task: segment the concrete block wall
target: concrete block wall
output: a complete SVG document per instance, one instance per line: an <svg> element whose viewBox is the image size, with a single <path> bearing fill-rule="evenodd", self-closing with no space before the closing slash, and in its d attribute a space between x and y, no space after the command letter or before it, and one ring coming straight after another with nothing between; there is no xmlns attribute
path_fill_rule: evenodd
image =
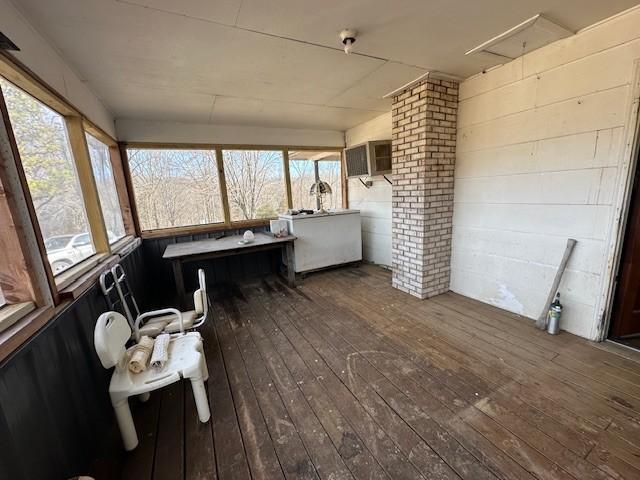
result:
<svg viewBox="0 0 640 480"><path fill-rule="evenodd" d="M362 224L363 260L373 263L389 268L391 267L392 194L392 186L383 176L377 176L367 179L373 183L368 189L357 179L353 178L348 180L348 186L349 208L360 209ZM345 142L347 147L370 141L390 139L392 126L391 111L346 131L345 136ZM392 179L392 175L387 175L387 178Z"/></svg>
<svg viewBox="0 0 640 480"><path fill-rule="evenodd" d="M455 160L456 154L456 135L458 86L456 82L430 77L395 97L392 107L393 174L392 203L392 254L393 286L419 298L426 298L449 291Z"/></svg>
<svg viewBox="0 0 640 480"><path fill-rule="evenodd" d="M631 158L631 147L635 125L633 101L638 98L637 75L640 64L640 8L635 8L498 67L460 83L451 281L453 291L531 318L539 316L569 236L579 241L560 285L564 308L561 328L590 339L599 339L606 315L621 214Z"/></svg>

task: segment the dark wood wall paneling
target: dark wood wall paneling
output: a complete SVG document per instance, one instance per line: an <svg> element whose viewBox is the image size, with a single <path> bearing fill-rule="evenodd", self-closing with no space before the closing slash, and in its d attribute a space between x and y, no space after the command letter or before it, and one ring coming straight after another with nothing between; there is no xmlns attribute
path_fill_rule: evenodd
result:
<svg viewBox="0 0 640 480"><path fill-rule="evenodd" d="M102 367L95 352L93 338L94 327L98 316L108 308L98 286L94 285L0 365L0 479L29 480L66 479L86 472L93 460L117 434L108 394L108 385L111 372ZM125 257L121 263L129 274L131 285L136 290L141 306L146 306L149 298L148 279L145 269L143 251L140 247ZM108 448L115 455L121 455L122 448L114 449L112 440Z"/></svg>
<svg viewBox="0 0 640 480"><path fill-rule="evenodd" d="M260 276L276 272L280 258L280 251L275 250L190 263L184 264L184 276L186 291L194 291L197 287L197 269L202 267L205 271L209 291L214 293L219 289L224 289L226 285L238 280ZM184 235L153 239L145 239L142 246L147 270L153 279L153 290L156 308L165 307L171 304L176 304L175 287L171 262L161 258L168 244L220 237L222 235L240 235L247 229L189 235ZM255 232L268 231L270 227L256 227L250 229Z"/></svg>
<svg viewBox="0 0 640 480"><path fill-rule="evenodd" d="M108 308L99 287L95 285L86 292L0 365L0 477L15 480L59 480L82 474L95 473L95 459L123 455L108 395L108 385L111 373L101 366L94 349L93 332L97 317ZM123 259L122 263L141 308L146 309L170 305L175 302L175 290L170 262L163 260L162 255L167 244L221 236L221 231L209 234L187 235L145 240L141 246ZM196 268L205 268L209 285L213 290L243 278L258 276L275 271L278 263L278 252L266 252L193 263L185 266L185 279L188 290L196 289ZM226 234L242 234L244 230L229 230ZM251 230L264 231L268 228L260 227Z"/></svg>

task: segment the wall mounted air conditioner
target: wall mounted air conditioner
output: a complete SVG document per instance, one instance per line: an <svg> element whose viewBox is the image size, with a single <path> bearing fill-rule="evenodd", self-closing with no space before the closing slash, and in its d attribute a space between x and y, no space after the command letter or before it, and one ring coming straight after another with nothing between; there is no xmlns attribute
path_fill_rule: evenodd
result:
<svg viewBox="0 0 640 480"><path fill-rule="evenodd" d="M392 170L391 140L380 140L378 141L372 141L350 147L345 149L346 176L349 178L369 177L390 174Z"/></svg>

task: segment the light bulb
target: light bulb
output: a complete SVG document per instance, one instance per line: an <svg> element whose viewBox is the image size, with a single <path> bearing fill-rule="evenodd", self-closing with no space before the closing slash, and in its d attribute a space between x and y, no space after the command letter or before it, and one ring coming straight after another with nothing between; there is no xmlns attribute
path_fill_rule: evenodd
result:
<svg viewBox="0 0 640 480"><path fill-rule="evenodd" d="M344 41L344 50L346 54L350 54L352 50L354 41L350 38L349 38Z"/></svg>

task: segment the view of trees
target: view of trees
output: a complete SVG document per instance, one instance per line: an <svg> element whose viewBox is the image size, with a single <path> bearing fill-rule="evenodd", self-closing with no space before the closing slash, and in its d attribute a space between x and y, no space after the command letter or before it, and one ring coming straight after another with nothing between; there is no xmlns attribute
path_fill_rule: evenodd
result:
<svg viewBox="0 0 640 480"><path fill-rule="evenodd" d="M55 235L84 233L89 231L88 223L74 162L70 151L64 118L12 84L0 78L0 87L5 98L13 130L36 213L42 233L45 239Z"/></svg>
<svg viewBox="0 0 640 480"><path fill-rule="evenodd" d="M202 224L223 222L224 218L214 151L204 150L133 149L128 149L128 157L141 227L145 230Z"/></svg>
<svg viewBox="0 0 640 480"><path fill-rule="evenodd" d="M90 231L78 178L69 145L64 118L20 89L0 78L0 86L4 95L36 212L45 241L55 236L84 234ZM146 230L223 222L224 219L215 150L160 149L128 149L128 157L141 227ZM283 151L247 150L223 150L223 158L231 220L236 221L275 217L287 209ZM315 199L309 196L309 189L315 180L314 161L318 161L320 178L331 185L333 194L325 198L325 208L341 207L341 184L339 155L334 152L291 152L290 171L294 208L315 208ZM123 236L125 232L107 146L88 134L87 142L106 226L112 241Z"/></svg>
<svg viewBox="0 0 640 480"><path fill-rule="evenodd" d="M289 151L291 184L293 201L293 208L316 209L316 198L309 195L310 186L315 182L314 162L318 161L318 172L320 180L328 182L332 189L332 194L325 197L323 205L327 209L342 208L341 171L340 152L294 151Z"/></svg>
<svg viewBox="0 0 640 480"><path fill-rule="evenodd" d="M141 227L146 230L224 222L215 150L158 149L133 149L128 149L128 157ZM287 210L283 152L279 150L223 150L222 154L231 220L238 221L275 217ZM294 158L289 161L294 208L316 209L315 198L309 195L309 189L315 180L314 160L319 160L319 177L331 185L333 194L325 198L325 208L339 208L342 204L340 154L335 152L292 152Z"/></svg>
<svg viewBox="0 0 640 480"><path fill-rule="evenodd" d="M108 146L99 141L91 135L86 134L87 143L91 160L93 174L96 184L106 229L107 229L110 243L125 236L125 230L114 176L110 158Z"/></svg>
<svg viewBox="0 0 640 480"><path fill-rule="evenodd" d="M334 161L325 160L327 161L319 161L319 175L320 179L329 183L332 189L332 196L325 198L324 205L325 209L331 209L342 208L342 194L341 171L341 164L340 160Z"/></svg>
<svg viewBox="0 0 640 480"><path fill-rule="evenodd" d="M146 230L222 222L224 220L215 151L210 150L144 149L128 149L128 157L141 227ZM274 217L287 209L282 151L223 150L224 167L231 218L234 221Z"/></svg>
<svg viewBox="0 0 640 480"><path fill-rule="evenodd" d="M290 170L292 194L293 208L298 209L316 209L316 198L310 196L310 187L315 181L314 162L306 160L296 160L292 159L289 166Z"/></svg>
<svg viewBox="0 0 640 480"><path fill-rule="evenodd" d="M244 150L224 150L223 156L226 182L232 221L274 217L287 210L283 158L282 151Z"/></svg>

